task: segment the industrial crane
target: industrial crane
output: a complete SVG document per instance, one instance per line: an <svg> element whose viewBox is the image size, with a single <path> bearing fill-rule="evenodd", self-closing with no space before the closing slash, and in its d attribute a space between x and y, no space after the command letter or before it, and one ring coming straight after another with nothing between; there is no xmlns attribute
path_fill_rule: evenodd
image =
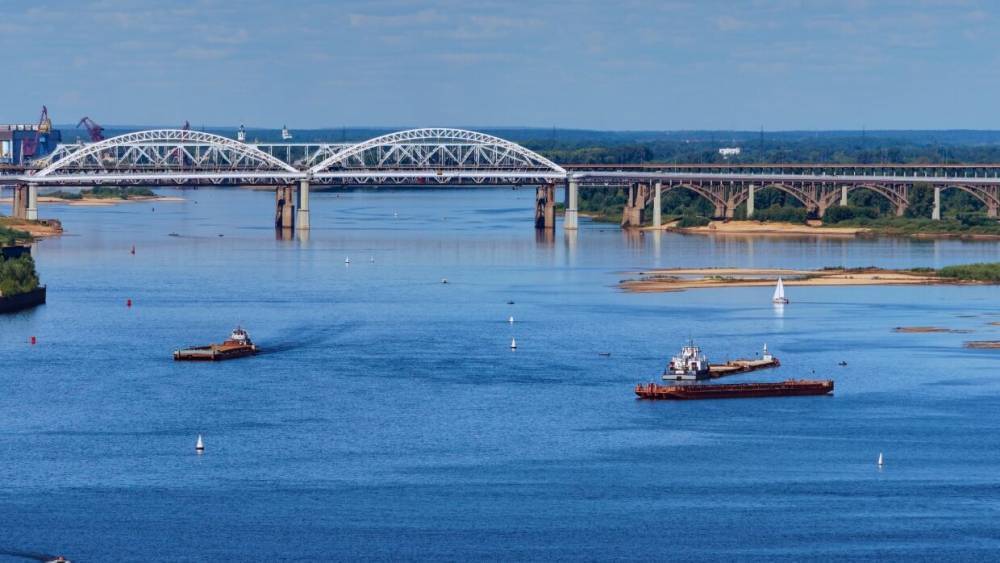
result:
<svg viewBox="0 0 1000 563"><path fill-rule="evenodd" d="M103 134L104 128L88 117L83 117L77 125L78 129L81 125L85 126L90 136L92 142L98 142L104 140L104 136Z"/></svg>
<svg viewBox="0 0 1000 563"><path fill-rule="evenodd" d="M22 156L26 158L35 157L41 136L50 134L51 128L51 121L48 115L47 107L43 105L39 121L33 138L26 138L22 143Z"/></svg>

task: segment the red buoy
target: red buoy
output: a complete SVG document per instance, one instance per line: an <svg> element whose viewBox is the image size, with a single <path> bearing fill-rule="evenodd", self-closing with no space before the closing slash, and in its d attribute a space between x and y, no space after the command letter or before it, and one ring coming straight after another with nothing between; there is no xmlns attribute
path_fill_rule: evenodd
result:
<svg viewBox="0 0 1000 563"><path fill-rule="evenodd" d="M30 343L31 345L35 345L36 343L36 338L35 336L31 336L30 339Z"/></svg>
<svg viewBox="0 0 1000 563"><path fill-rule="evenodd" d="M132 305L132 301L131 299L127 299L127 307L131 307Z"/></svg>

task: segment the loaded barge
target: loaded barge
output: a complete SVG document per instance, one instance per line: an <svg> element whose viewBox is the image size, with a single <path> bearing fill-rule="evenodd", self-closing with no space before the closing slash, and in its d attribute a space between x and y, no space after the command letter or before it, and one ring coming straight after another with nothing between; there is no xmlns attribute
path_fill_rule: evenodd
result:
<svg viewBox="0 0 1000 563"><path fill-rule="evenodd" d="M251 340L248 334L244 329L237 327L228 339L221 344L210 344L206 346L198 346L174 351L173 356L175 361L220 361L258 354L258 348Z"/></svg>
<svg viewBox="0 0 1000 563"><path fill-rule="evenodd" d="M639 399L662 399L677 400L768 397L781 396L827 395L834 391L834 382L830 380L787 380L782 382L772 383L710 384L659 385L654 383L636 385L635 392Z"/></svg>
<svg viewBox="0 0 1000 563"><path fill-rule="evenodd" d="M723 364L711 364L706 356L692 341L687 345L682 347L680 355L672 357L662 376L662 380L671 380L676 381L713 379L736 374L777 367L781 365L779 360L769 352L765 343L762 356L756 359L744 359L730 360Z"/></svg>

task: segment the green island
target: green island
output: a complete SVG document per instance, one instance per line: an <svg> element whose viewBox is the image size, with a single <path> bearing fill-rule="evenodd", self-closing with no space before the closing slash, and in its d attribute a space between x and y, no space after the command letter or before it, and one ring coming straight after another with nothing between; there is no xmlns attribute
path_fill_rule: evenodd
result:
<svg viewBox="0 0 1000 563"><path fill-rule="evenodd" d="M138 197L142 198L155 197L157 194L151 189L147 187L115 187L100 186L92 188L83 189L78 192L60 191L51 192L44 194L47 197L68 200L99 199L120 199L125 200Z"/></svg>

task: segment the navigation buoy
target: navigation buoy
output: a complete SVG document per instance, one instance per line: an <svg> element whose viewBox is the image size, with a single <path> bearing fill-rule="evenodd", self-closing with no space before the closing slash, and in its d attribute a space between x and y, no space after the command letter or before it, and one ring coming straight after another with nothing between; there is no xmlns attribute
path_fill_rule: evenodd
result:
<svg viewBox="0 0 1000 563"><path fill-rule="evenodd" d="M346 264L350 264L350 260L349 257L345 257L345 259L344 263Z"/></svg>
<svg viewBox="0 0 1000 563"><path fill-rule="evenodd" d="M132 307L132 301L129 297L129 299L127 299L126 306L128 307Z"/></svg>
<svg viewBox="0 0 1000 563"><path fill-rule="evenodd" d="M197 437L197 439L195 449L198 454L202 454L203 453L205 449L202 437L200 434Z"/></svg>
<svg viewBox="0 0 1000 563"><path fill-rule="evenodd" d="M31 336L30 339L30 343L31 345L35 345L36 343L36 338L35 336Z"/></svg>
<svg viewBox="0 0 1000 563"><path fill-rule="evenodd" d="M512 316L510 316L508 320L509 324L513 324L514 322L514 317Z"/></svg>
<svg viewBox="0 0 1000 563"><path fill-rule="evenodd" d="M883 453L881 452L880 451L877 460L877 465L879 468L883 467L884 463L883 457Z"/></svg>
<svg viewBox="0 0 1000 563"><path fill-rule="evenodd" d="M517 346L516 340L513 337L510 346L510 347L512 350L516 350Z"/></svg>

